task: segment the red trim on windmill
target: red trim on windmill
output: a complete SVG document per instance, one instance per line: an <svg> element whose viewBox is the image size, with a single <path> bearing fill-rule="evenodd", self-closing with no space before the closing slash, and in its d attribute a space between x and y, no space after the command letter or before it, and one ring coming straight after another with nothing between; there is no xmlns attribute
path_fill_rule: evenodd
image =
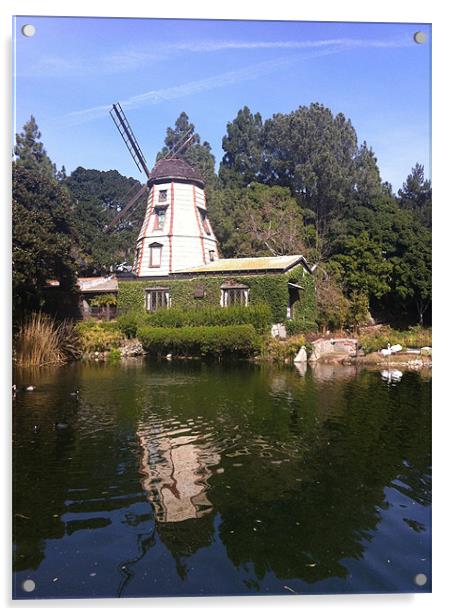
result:
<svg viewBox="0 0 450 616"><path fill-rule="evenodd" d="M196 189L194 184L193 186L193 196L194 208L198 227L201 244L203 261L205 265L206 264L206 260L205 251L204 241L200 219L200 218L197 206L196 197Z"/></svg>
<svg viewBox="0 0 450 616"><path fill-rule="evenodd" d="M151 205L147 222L146 223L144 231L142 238L142 247L140 256L140 260L136 275L139 276L141 271L142 265L143 256L145 248L145 240L153 211L154 211L154 197L155 191L153 186L151 190Z"/></svg>
<svg viewBox="0 0 450 616"><path fill-rule="evenodd" d="M172 180L171 185L171 212L170 217L169 240L169 273L173 272L172 271L172 242L173 230L174 208L174 183Z"/></svg>

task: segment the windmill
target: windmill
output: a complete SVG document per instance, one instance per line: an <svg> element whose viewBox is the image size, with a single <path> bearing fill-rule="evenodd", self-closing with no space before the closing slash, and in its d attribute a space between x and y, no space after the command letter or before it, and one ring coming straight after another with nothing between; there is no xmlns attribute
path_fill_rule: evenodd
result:
<svg viewBox="0 0 450 616"><path fill-rule="evenodd" d="M113 104L110 113L111 117L119 132L129 152L139 171L147 176L147 181L152 176L147 165L146 160L127 118L119 102ZM136 184L126 196L132 193L125 205L116 215L110 223L105 226L105 231L110 231L116 228L119 221L124 221L133 211L142 196L148 192L148 188L147 183L142 187L138 181ZM193 130L189 129L169 151L163 158L166 159L174 159L187 147L194 137Z"/></svg>

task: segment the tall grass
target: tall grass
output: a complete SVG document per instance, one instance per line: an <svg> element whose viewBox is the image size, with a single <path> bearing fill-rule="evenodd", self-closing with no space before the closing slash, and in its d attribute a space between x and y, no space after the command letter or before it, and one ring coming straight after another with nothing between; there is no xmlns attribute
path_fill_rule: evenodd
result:
<svg viewBox="0 0 450 616"><path fill-rule="evenodd" d="M77 347L73 324L67 321L59 322L47 315L38 312L32 314L21 323L14 338L14 360L17 365L24 367L62 364L72 357L77 357Z"/></svg>

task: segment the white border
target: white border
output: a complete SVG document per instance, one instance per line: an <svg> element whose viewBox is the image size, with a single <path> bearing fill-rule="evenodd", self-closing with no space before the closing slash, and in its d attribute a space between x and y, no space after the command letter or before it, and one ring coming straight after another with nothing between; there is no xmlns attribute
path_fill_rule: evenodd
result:
<svg viewBox="0 0 450 616"><path fill-rule="evenodd" d="M447 332L449 301L446 253L450 204L446 179L449 174L447 169L449 136L448 105L449 98L444 89L448 76L448 22L445 18L444 2L378 0L374 2L324 0L320 3L282 0L269 3L248 3L238 0L216 3L197 0L172 0L166 3L130 0L124 3L102 2L97 0L59 1L42 0L37 4L30 0L3 0L0 6L2 36L4 79L2 91L3 146L1 150L2 198L1 250L2 316L2 340L7 342L2 350L2 389L6 398L1 410L3 418L1 436L3 440L2 491L3 499L1 545L1 595L5 607L18 610L55 608L59 609L108 610L112 609L182 610L184 614L211 611L223 613L233 610L257 610L262 613L271 613L279 607L290 614L302 609L319 614L331 612L335 614L359 613L372 614L424 614L425 610L439 610L440 604L449 604L446 590L448 565L448 510L449 506L446 451L449 431L449 397L444 390L445 383L442 342ZM9 211L10 195L11 109L11 18L12 14L31 15L52 15L263 19L279 20L404 22L433 23L433 156L434 228L433 232L434 268L434 352L433 449L434 453L433 506L433 593L418 595L377 595L188 599L102 600L15 602L9 600L11 586L10 531L10 415L9 394L10 376L9 341L10 300L5 301L10 295L10 222Z"/></svg>

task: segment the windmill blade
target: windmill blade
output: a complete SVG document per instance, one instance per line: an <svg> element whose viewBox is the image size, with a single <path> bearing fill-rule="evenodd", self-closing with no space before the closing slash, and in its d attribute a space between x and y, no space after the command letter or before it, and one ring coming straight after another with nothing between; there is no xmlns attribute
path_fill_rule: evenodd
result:
<svg viewBox="0 0 450 616"><path fill-rule="evenodd" d="M111 116L134 161L140 172L144 172L149 179L150 176L150 172L147 166L146 161L141 149L121 106L120 103L114 103L109 113Z"/></svg>
<svg viewBox="0 0 450 616"><path fill-rule="evenodd" d="M166 159L173 158L181 149L187 145L190 140L194 138L193 129L191 128L187 130L167 153L162 159Z"/></svg>
<svg viewBox="0 0 450 616"><path fill-rule="evenodd" d="M189 143L194 137L193 133L189 138L188 138L182 143L178 146L176 148L172 153L171 157L169 158L173 158L175 157L182 152L184 148L186 148Z"/></svg>
<svg viewBox="0 0 450 616"><path fill-rule="evenodd" d="M135 206L141 197L145 194L148 189L147 185L143 185L129 200L122 210L120 210L109 224L104 227L104 231L108 231L113 229L117 224L124 216L126 213L127 215L131 214L133 206Z"/></svg>

